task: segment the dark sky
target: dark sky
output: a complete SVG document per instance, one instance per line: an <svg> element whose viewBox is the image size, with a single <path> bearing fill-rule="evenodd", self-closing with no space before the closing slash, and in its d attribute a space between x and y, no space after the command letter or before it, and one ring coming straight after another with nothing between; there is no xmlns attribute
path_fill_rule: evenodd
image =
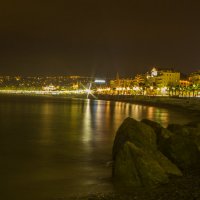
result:
<svg viewBox="0 0 200 200"><path fill-rule="evenodd" d="M114 76L117 72L124 76L130 76L139 73L145 72L153 66L168 67L172 67L185 73L200 69L200 3L196 0L156 0L133 0L129 1L123 0L119 1L99 0L39 0L41 1L21 0L12 1L6 0L0 0L0 75L67 75L71 74L76 75L94 75Z"/></svg>

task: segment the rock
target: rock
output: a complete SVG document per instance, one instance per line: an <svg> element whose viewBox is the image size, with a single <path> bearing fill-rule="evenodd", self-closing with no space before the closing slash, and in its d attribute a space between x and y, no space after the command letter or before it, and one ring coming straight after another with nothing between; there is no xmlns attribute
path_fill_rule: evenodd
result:
<svg viewBox="0 0 200 200"><path fill-rule="evenodd" d="M161 142L162 144L162 141L170 138L173 134L172 132L167 129L162 127L160 130L159 135L159 140L158 144L159 146Z"/></svg>
<svg viewBox="0 0 200 200"><path fill-rule="evenodd" d="M129 141L134 143L137 147L141 147L150 151L153 151L157 149L156 140L156 135L152 128L149 126L141 122L139 122L131 118L126 118L128 119L125 119L121 126L119 128L116 134L113 147L113 160L115 160L115 157L119 150L122 148L126 141Z"/></svg>
<svg viewBox="0 0 200 200"><path fill-rule="evenodd" d="M183 126L184 125L174 124L169 124L167 128L167 129L173 133L173 136L175 134L183 137L187 136L185 137L190 137L191 135L189 131L188 132L188 128Z"/></svg>
<svg viewBox="0 0 200 200"><path fill-rule="evenodd" d="M140 121L148 125L153 128L153 129L156 133L158 131L163 127L158 123L148 119L143 119Z"/></svg>
<svg viewBox="0 0 200 200"><path fill-rule="evenodd" d="M196 129L200 130L200 121L193 121L187 124L186 125L186 126L194 128L198 128Z"/></svg>
<svg viewBox="0 0 200 200"><path fill-rule="evenodd" d="M170 124L167 129L162 127L159 123L147 119L143 119L142 122L152 127L155 132L157 137L157 141L158 149L168 158L180 168L183 169L187 169L199 163L200 155L200 129L197 128L200 127L200 123L198 122L192 122L188 124L185 126L177 124Z"/></svg>
<svg viewBox="0 0 200 200"><path fill-rule="evenodd" d="M155 152L153 156L156 161L157 159L157 161L159 164L163 169L168 176L181 176L183 175L179 168L174 164L165 156L159 151L158 151L156 152Z"/></svg>
<svg viewBox="0 0 200 200"><path fill-rule="evenodd" d="M141 186L142 184L136 166L136 162L133 156L132 151L131 144L130 142L126 142L121 148L118 153L116 157L116 159L114 163L113 174L114 181L119 185L126 186L124 187L129 187L134 186L132 187ZM135 147L136 149L138 148L136 147Z"/></svg>
<svg viewBox="0 0 200 200"><path fill-rule="evenodd" d="M194 121L196 122L191 122L185 125L185 128L187 128L191 135L193 139L193 140L197 147L199 152L200 152L200 122L198 121Z"/></svg>
<svg viewBox="0 0 200 200"><path fill-rule="evenodd" d="M144 120L140 121L148 125L155 131L157 138L157 143L159 150L161 145L162 147L162 145L166 139L169 139L167 138L171 137L172 133L167 129L162 127L159 123L146 119L142 119Z"/></svg>
<svg viewBox="0 0 200 200"><path fill-rule="evenodd" d="M127 187L148 186L154 186L154 185L167 183L169 180L167 175L164 170L157 161L146 152L132 143L130 142L126 142L118 154L115 161L114 176L115 183Z"/></svg>
<svg viewBox="0 0 200 200"><path fill-rule="evenodd" d="M196 139L194 132L193 134L191 128L184 126L173 124L172 124L168 126L168 130L169 130L173 133L169 138L164 141L162 145L159 145L161 148L162 153L166 156L181 169L187 169L192 168L195 166L199 165L200 161L200 155Z"/></svg>
<svg viewBox="0 0 200 200"><path fill-rule="evenodd" d="M151 186L159 184L167 183L169 179L169 176L182 176L181 171L166 157L157 149L156 140L156 135L151 127L143 123L130 118L127 118L122 124L118 130L116 136L114 143L113 150L113 177L116 183L123 186L127 187L146 186ZM161 132L163 134L166 138L165 134Z"/></svg>

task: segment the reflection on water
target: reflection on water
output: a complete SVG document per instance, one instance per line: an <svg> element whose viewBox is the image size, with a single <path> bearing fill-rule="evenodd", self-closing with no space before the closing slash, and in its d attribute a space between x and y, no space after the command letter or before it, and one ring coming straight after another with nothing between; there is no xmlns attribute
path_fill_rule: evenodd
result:
<svg viewBox="0 0 200 200"><path fill-rule="evenodd" d="M91 111L89 100L88 101L85 108L83 116L83 135L82 140L85 142L89 142L91 139L92 130L91 123L91 113L90 109Z"/></svg>
<svg viewBox="0 0 200 200"><path fill-rule="evenodd" d="M96 101L75 99L71 100L67 99L32 97L6 97L0 96L0 125L1 129L0 136L0 158L1 162L0 169L0 180L2 192L2 199L29 200L52 199L66 197L75 194L85 194L97 192L107 192L112 191L112 186L109 180L111 173L111 169L106 167L106 162L111 159L111 152L113 140L117 129L122 122L127 117L132 117L138 120L145 118L157 121L166 127L168 123L185 123L191 120L193 116L186 115L170 110L119 102L100 101Z"/></svg>

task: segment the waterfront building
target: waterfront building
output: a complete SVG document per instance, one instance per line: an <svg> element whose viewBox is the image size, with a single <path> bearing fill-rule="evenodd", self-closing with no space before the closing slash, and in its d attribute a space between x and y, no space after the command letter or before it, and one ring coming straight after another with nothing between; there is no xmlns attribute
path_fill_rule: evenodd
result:
<svg viewBox="0 0 200 200"><path fill-rule="evenodd" d="M191 85L191 82L188 80L180 80L179 83L180 87L187 87Z"/></svg>
<svg viewBox="0 0 200 200"><path fill-rule="evenodd" d="M195 72L194 72L189 75L189 81L193 84L200 84L200 70L199 70Z"/></svg>
<svg viewBox="0 0 200 200"><path fill-rule="evenodd" d="M134 86L142 86L146 83L146 79L145 74L137 74L134 79Z"/></svg>
<svg viewBox="0 0 200 200"><path fill-rule="evenodd" d="M134 81L133 79L125 78L120 78L118 73L117 72L116 79L112 80L111 78L110 83L110 88L112 89L121 88L125 88L133 86Z"/></svg>
<svg viewBox="0 0 200 200"><path fill-rule="evenodd" d="M110 91L111 89L110 93L115 94L130 94L131 89L134 85L135 82L134 79L128 78L119 78L119 74L117 73L116 79L110 80Z"/></svg>
<svg viewBox="0 0 200 200"><path fill-rule="evenodd" d="M113 88L125 88L134 86L135 81L132 79L119 79L117 80L111 80L110 83L110 87Z"/></svg>
<svg viewBox="0 0 200 200"><path fill-rule="evenodd" d="M154 67L151 71L147 73L147 79L149 84L153 86L155 86L159 88L164 87L174 87L179 85L180 77L180 72L178 72L172 69L162 69L156 68Z"/></svg>

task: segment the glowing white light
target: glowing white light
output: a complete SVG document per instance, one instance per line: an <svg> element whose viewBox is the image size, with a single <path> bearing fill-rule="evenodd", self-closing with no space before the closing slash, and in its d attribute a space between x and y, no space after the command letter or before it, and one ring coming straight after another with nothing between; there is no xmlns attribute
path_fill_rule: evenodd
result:
<svg viewBox="0 0 200 200"><path fill-rule="evenodd" d="M93 82L98 83L106 83L106 81L104 80L96 80Z"/></svg>
<svg viewBox="0 0 200 200"><path fill-rule="evenodd" d="M161 93L165 94L167 91L167 87L162 87L161 89Z"/></svg>
<svg viewBox="0 0 200 200"><path fill-rule="evenodd" d="M133 90L138 91L140 89L137 85L136 87L133 87Z"/></svg>
<svg viewBox="0 0 200 200"><path fill-rule="evenodd" d="M87 94L91 94L91 90L90 89L86 89L85 91Z"/></svg>

